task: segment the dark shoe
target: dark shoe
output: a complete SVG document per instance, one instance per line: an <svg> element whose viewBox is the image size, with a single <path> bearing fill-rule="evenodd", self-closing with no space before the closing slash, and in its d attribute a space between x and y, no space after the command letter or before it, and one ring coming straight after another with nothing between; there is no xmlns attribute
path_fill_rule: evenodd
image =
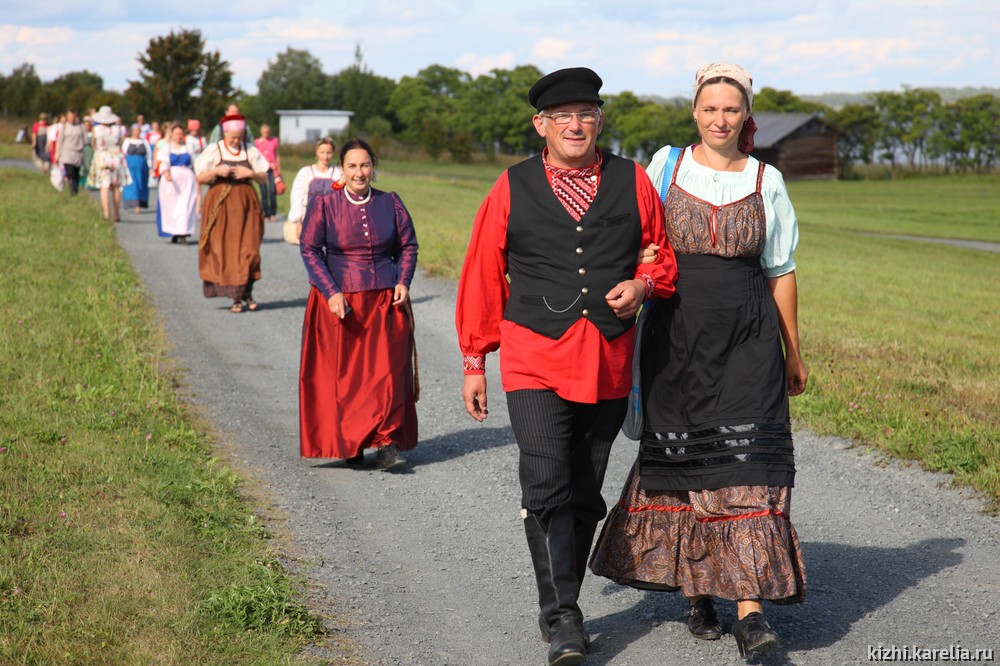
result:
<svg viewBox="0 0 1000 666"><path fill-rule="evenodd" d="M174 235L173 235L170 240L171 244L176 244L179 242L180 236Z"/></svg>
<svg viewBox="0 0 1000 666"><path fill-rule="evenodd" d="M553 629L545 618L543 614L539 614L539 627L542 640L547 644L551 642ZM583 633L585 652L589 652L590 646L589 640L585 632Z"/></svg>
<svg viewBox="0 0 1000 666"><path fill-rule="evenodd" d="M242 302L236 301L230 306L230 311L234 313L241 313L244 311Z"/></svg>
<svg viewBox="0 0 1000 666"><path fill-rule="evenodd" d="M732 628L732 632L742 658L747 659L770 652L778 648L779 642L778 636L770 627L760 612L752 612L742 619L735 622Z"/></svg>
<svg viewBox="0 0 1000 666"><path fill-rule="evenodd" d="M188 245L189 241L189 237L187 235L183 235L179 237L178 243L185 246Z"/></svg>
<svg viewBox="0 0 1000 666"><path fill-rule="evenodd" d="M388 470L400 467L405 465L407 461L398 451L396 447L391 445L387 445L377 449L376 460L377 467L382 470Z"/></svg>
<svg viewBox="0 0 1000 666"><path fill-rule="evenodd" d="M243 300L245 300L247 308L251 311L257 311L259 308L259 304L251 297L247 297Z"/></svg>
<svg viewBox="0 0 1000 666"><path fill-rule="evenodd" d="M365 463L364 450L363 452L363 448L358 454L349 458L343 460L346 467L351 468L359 469L364 467Z"/></svg>
<svg viewBox="0 0 1000 666"><path fill-rule="evenodd" d="M568 666L583 663L586 659L587 648L583 630L582 616L571 614L567 614L557 620L551 627L550 647L548 654L548 666Z"/></svg>
<svg viewBox="0 0 1000 666"><path fill-rule="evenodd" d="M717 616L712 599L704 596L691 604L687 613L687 622L690 633L696 638L706 640L718 640L722 635L723 631Z"/></svg>

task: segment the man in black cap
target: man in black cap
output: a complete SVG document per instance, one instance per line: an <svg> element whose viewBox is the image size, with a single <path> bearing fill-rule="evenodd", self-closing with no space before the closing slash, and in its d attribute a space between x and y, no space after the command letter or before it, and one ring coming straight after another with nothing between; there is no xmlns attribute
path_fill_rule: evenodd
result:
<svg viewBox="0 0 1000 666"><path fill-rule="evenodd" d="M635 314L646 297L670 297L676 277L674 257L665 235L663 210L657 193L639 165L596 148L603 123L600 76L588 68L573 68L556 71L534 83L527 98L537 110L532 122L545 143L544 152L508 169L500 176L478 212L459 285L456 320L465 369L463 396L468 413L479 422L488 418L484 355L503 347L501 374L518 449L524 526L536 576L541 611L539 621L543 639L550 642L549 665L582 664L587 652L578 597L596 527L607 511L601 491L610 448L623 422L630 387ZM652 243L660 247L654 263L636 265L640 249Z"/></svg>

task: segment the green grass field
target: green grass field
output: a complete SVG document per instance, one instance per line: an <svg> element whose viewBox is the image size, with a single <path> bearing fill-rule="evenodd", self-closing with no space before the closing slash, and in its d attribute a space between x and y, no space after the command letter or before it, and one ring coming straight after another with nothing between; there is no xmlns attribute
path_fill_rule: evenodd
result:
<svg viewBox="0 0 1000 666"><path fill-rule="evenodd" d="M302 587L285 573L267 531L243 495L240 479L217 458L207 427L175 396L177 378L165 364L164 339L133 271L91 197L58 196L42 175L15 169L0 169L0 531L0 664L279 664L320 663L295 657L303 643L321 639L321 626L300 601Z"/></svg>
<svg viewBox="0 0 1000 666"><path fill-rule="evenodd" d="M997 175L956 175L945 177L912 178L895 181L819 181L790 183L789 190L799 218L806 225L816 225L833 229L983 241L1000 242L1000 219L997 206L1000 196L997 191L1000 181Z"/></svg>

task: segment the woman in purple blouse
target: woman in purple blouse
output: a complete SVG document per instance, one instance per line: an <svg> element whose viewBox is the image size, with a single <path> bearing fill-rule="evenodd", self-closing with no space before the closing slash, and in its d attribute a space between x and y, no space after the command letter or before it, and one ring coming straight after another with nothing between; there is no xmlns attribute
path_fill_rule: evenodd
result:
<svg viewBox="0 0 1000 666"><path fill-rule="evenodd" d="M418 246L411 217L397 195L372 188L376 158L370 146L361 139L351 139L341 148L339 165L345 180L334 184L328 193L311 198L303 222L299 248L312 286L304 319L300 373L300 452L304 458L342 458L349 467L364 467L364 448L375 448L378 468L389 469L406 464L400 453L417 446L416 387L414 368L413 318L408 291L415 270Z"/></svg>

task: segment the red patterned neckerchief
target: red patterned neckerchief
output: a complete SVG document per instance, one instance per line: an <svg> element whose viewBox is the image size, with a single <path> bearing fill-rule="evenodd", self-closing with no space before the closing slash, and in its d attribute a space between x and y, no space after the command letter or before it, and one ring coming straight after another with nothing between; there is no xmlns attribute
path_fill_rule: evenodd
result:
<svg viewBox="0 0 1000 666"><path fill-rule="evenodd" d="M597 149L597 160L592 166L579 169L568 169L556 167L549 164L547 160L548 152L547 147L542 154L544 168L547 172L552 190L569 214L578 222L587 211L592 203L596 195L600 176L601 153Z"/></svg>

